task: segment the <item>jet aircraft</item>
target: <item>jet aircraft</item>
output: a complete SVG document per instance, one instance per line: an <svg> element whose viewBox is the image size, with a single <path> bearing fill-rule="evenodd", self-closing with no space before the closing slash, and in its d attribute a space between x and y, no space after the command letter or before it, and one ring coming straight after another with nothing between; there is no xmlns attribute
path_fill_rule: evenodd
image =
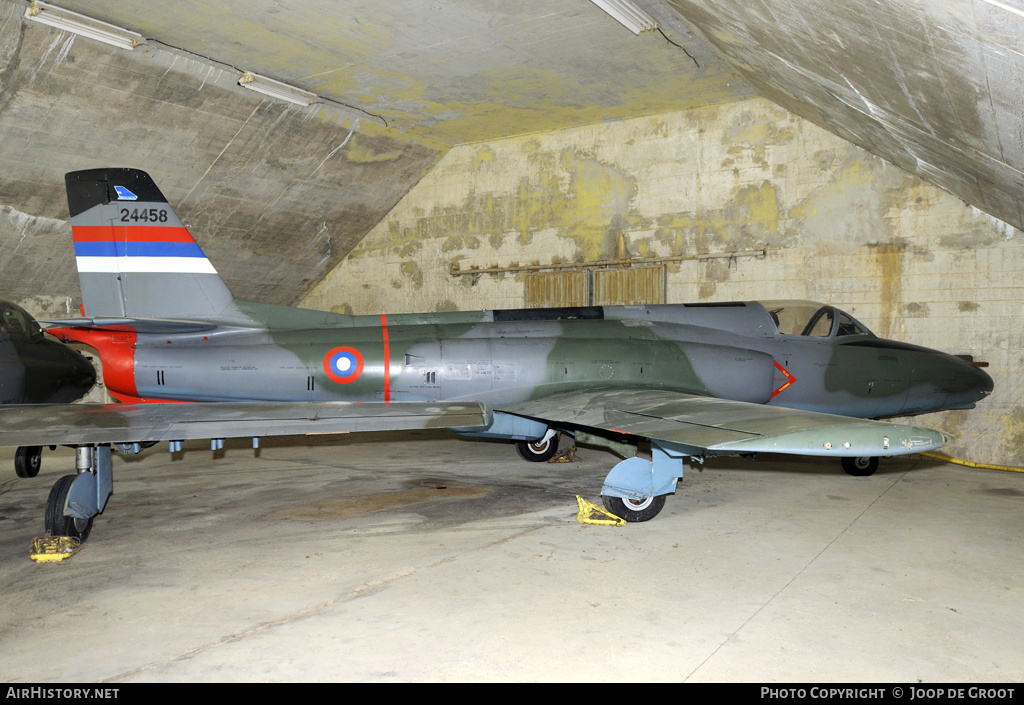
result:
<svg viewBox="0 0 1024 705"><path fill-rule="evenodd" d="M344 315L237 300L147 173L135 169L105 167L65 175L84 318L54 322L48 332L62 340L84 343L100 352L106 387L123 404L52 407L46 415L26 409L0 416L0 445L60 443L77 447L76 472L55 483L47 505L47 529L84 537L112 491L111 444L127 453L160 440L179 451L185 439L208 438L215 449L227 438L275 435L437 427L469 435L512 440L526 460L545 461L556 452L560 432L616 449L629 457L613 467L602 487L605 506L630 521L645 521L657 515L683 475L684 464L716 455L783 453L840 458L850 474L871 474L879 457L933 450L945 441L938 431L872 419L970 407L993 390L991 378L964 358L879 338L848 314L829 305L797 301L618 306L412 314ZM621 450L643 445L644 454Z"/></svg>
<svg viewBox="0 0 1024 705"><path fill-rule="evenodd" d="M11 302L0 301L0 404L66 403L83 397L95 383L96 375L92 364L80 353L45 336L40 326L24 309ZM19 477L35 477L40 469L42 446L19 446L15 456L15 470Z"/></svg>

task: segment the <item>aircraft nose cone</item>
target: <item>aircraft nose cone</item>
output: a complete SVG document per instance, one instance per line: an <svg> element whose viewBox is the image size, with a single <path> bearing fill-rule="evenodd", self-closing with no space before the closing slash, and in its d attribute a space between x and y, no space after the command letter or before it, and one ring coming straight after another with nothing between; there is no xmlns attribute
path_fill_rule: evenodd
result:
<svg viewBox="0 0 1024 705"><path fill-rule="evenodd" d="M991 377L983 370L967 362L958 359L954 364L949 380L949 396L947 400L947 408L968 408L973 407L974 403L987 397L994 390L994 383Z"/></svg>
<svg viewBox="0 0 1024 705"><path fill-rule="evenodd" d="M973 385L976 395L976 400L982 399L989 395L994 389L994 383L990 375L980 368L971 366L974 374L974 381Z"/></svg>

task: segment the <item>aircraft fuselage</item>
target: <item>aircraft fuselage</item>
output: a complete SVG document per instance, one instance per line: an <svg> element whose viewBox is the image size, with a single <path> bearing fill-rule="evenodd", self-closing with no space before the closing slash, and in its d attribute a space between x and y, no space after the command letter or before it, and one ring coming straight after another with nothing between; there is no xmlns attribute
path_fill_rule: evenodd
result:
<svg viewBox="0 0 1024 705"><path fill-rule="evenodd" d="M591 387L664 389L734 400L867 418L889 417L971 406L993 389L990 377L961 358L932 350L877 338L860 325L841 329L846 313L818 304L799 303L828 312L828 321L811 334L783 334L765 304L751 303L560 309L356 317L308 312L316 327L251 329L224 324L188 333L144 333L137 330L82 331L71 328L50 329L59 336L87 343L102 351L107 388L124 401L340 400L353 401L446 401L472 398L498 407L562 391Z"/></svg>

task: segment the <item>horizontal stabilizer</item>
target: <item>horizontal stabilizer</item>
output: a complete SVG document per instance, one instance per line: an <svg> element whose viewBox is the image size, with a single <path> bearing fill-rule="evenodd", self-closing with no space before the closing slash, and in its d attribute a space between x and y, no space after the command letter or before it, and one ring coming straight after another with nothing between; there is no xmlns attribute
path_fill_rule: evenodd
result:
<svg viewBox="0 0 1024 705"><path fill-rule="evenodd" d="M217 325L209 321L192 321L161 319L121 318L78 318L76 319L58 319L42 320L38 322L54 329L67 328L76 328L90 330L115 332L129 330L144 334L169 335L180 333L195 333L209 331L215 329Z"/></svg>
<svg viewBox="0 0 1024 705"><path fill-rule="evenodd" d="M0 446L74 445L247 437L334 434L353 432L460 427L485 428L492 423L491 411L476 402L211 402L207 403L29 405L7 405L0 408Z"/></svg>

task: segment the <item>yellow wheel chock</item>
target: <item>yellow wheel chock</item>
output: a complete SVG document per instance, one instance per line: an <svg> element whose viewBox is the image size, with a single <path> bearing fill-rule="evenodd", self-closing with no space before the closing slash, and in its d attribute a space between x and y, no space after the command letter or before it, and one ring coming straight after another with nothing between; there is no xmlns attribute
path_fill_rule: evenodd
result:
<svg viewBox="0 0 1024 705"><path fill-rule="evenodd" d="M36 562L58 562L68 559L82 548L82 541L76 537L62 536L52 536L48 530L43 536L33 540L33 548L29 558Z"/></svg>
<svg viewBox="0 0 1024 705"><path fill-rule="evenodd" d="M549 463L567 463L575 461L576 446L574 445L567 449L560 451L547 461Z"/></svg>
<svg viewBox="0 0 1024 705"><path fill-rule="evenodd" d="M584 499L578 495L576 495L579 507L577 518L578 523L584 524L601 525L613 525L618 526L627 524L625 520L607 511L603 508ZM595 512L610 518L604 519L594 518Z"/></svg>

